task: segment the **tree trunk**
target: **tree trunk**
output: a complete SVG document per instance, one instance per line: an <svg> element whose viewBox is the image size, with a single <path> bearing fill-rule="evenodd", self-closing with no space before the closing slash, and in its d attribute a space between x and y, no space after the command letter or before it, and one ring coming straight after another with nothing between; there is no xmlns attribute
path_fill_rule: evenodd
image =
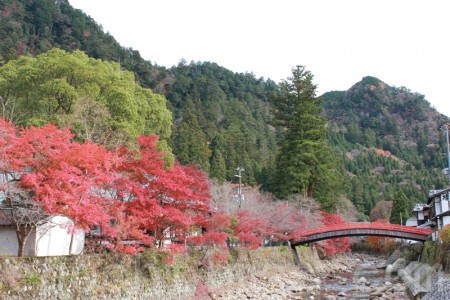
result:
<svg viewBox="0 0 450 300"><path fill-rule="evenodd" d="M309 183L307 189L307 195L305 196L312 198L313 196L313 183Z"/></svg>
<svg viewBox="0 0 450 300"><path fill-rule="evenodd" d="M18 242L18 251L17 255L20 257L23 257L24 255L24 249L29 235L33 229L33 227L27 226L17 226L16 229L16 234Z"/></svg>
<svg viewBox="0 0 450 300"><path fill-rule="evenodd" d="M72 254L72 250L74 238L74 231L71 232L71 237L69 247L69 253L67 254L71 255Z"/></svg>
<svg viewBox="0 0 450 300"><path fill-rule="evenodd" d="M73 254L72 253L72 250L74 241L74 237L76 230L76 226L75 226L76 224L74 219L73 221L73 228L71 230L71 236L69 248L69 255Z"/></svg>
<svg viewBox="0 0 450 300"><path fill-rule="evenodd" d="M23 257L24 255L24 247L26 242L26 238L21 240L18 239L18 253L17 253L19 257Z"/></svg>

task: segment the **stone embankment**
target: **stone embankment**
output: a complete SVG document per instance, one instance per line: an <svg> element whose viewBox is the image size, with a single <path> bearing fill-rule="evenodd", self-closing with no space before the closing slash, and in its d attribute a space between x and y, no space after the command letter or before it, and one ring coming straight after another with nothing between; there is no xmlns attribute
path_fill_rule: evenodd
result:
<svg viewBox="0 0 450 300"><path fill-rule="evenodd" d="M419 262L411 262L406 265L406 261L400 257L395 263L387 267L387 271L390 272L398 271L398 273L406 287L409 295L414 299L435 300L437 299L442 300L450 300L450 279L439 267L435 267Z"/></svg>
<svg viewBox="0 0 450 300"><path fill-rule="evenodd" d="M209 292L234 282L239 281L249 275L272 270L277 268L288 270L295 269L289 247L269 247L252 251L244 249L236 249L228 264L214 260L214 252L208 251L192 251L185 255L177 256L174 264L166 265L157 253L147 252L134 256L108 254L53 257L28 257L22 258L0 256L0 299L11 300L35 299L56 300L93 299L104 300L141 299L149 300L154 299L175 300L198 299L210 299ZM305 258L310 256L309 251L305 251Z"/></svg>
<svg viewBox="0 0 450 300"><path fill-rule="evenodd" d="M401 300L409 298L404 285L398 281L398 277L394 275L384 276L375 281L366 278L358 271L371 269L375 270L384 263L384 261L364 254L351 254L344 256L339 256L330 260L309 260L304 264L304 268L295 270L273 269L268 272L249 275L244 280L210 293L211 299L222 299L226 300L249 299L318 299L332 300L337 299L351 299L351 294L365 295L371 299L396 299ZM328 282L335 282L334 286L342 286L341 291L327 287Z"/></svg>
<svg viewBox="0 0 450 300"><path fill-rule="evenodd" d="M206 259L207 252L197 252L192 256L187 255L179 258L174 265L165 265L156 256L144 253L136 257L115 255L86 255L66 257L26 258L0 257L0 299L12 300L31 299L56 299L60 300L87 299L175 299L203 299L329 299L351 299L355 295L366 295L362 299L408 299L404 285L400 283L395 271L385 274L384 270L376 269L385 261L361 254L352 254L336 257L331 260L320 260L315 252L306 247L301 247L299 252L303 267L295 266L289 248L285 247L272 247L250 251L238 249L228 264L215 263L213 259ZM429 292L424 299L449 299L450 284L446 280L431 279L432 285ZM399 270L406 267L406 262L399 261L393 264ZM409 272L410 277L414 277L415 272ZM375 277L372 271L379 271ZM411 265L410 271L415 270Z"/></svg>

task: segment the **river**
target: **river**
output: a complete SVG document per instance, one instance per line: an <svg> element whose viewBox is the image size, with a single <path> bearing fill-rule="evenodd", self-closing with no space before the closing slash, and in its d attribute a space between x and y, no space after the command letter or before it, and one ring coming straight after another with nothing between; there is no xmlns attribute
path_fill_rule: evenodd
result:
<svg viewBox="0 0 450 300"><path fill-rule="evenodd" d="M225 299L229 300L252 299L264 300L283 299L322 299L326 300L355 299L391 299L404 300L409 299L405 288L397 276L385 275L385 269L380 267L385 264L385 259L358 253L337 257L331 260L326 260L314 263L312 268L285 270L275 268L270 272L262 274L249 275L244 280L219 291L212 293L212 299Z"/></svg>

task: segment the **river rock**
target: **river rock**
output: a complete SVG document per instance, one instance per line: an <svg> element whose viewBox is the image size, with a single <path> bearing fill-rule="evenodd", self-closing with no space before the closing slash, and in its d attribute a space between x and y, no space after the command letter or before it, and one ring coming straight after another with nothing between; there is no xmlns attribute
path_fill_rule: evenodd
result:
<svg viewBox="0 0 450 300"><path fill-rule="evenodd" d="M372 290L371 288L367 287L362 287L353 289L351 290L356 291L363 293L369 294Z"/></svg>
<svg viewBox="0 0 450 300"><path fill-rule="evenodd" d="M387 278L379 283L376 283L384 277L374 281L363 278L361 273L353 273L355 282L360 279L362 284L342 288L341 292L334 295L328 295L320 293L321 288L318 284L326 284L329 280L333 284L351 282L351 280L337 274L342 273L342 265L347 265L350 271L355 270L356 265L353 254L351 258L343 257L334 259L333 261L321 261L314 266L317 275L312 275L305 272L304 268L292 270L291 269L286 273L283 269L256 274L248 281L239 283L231 289L215 291L215 295L210 299L221 300L239 300L243 299L262 300L275 300L294 299L298 300L315 299L335 300L339 299L352 298L350 294L357 293L369 296L371 292L375 292L386 300L402 300L407 299L403 286L397 283L390 287L386 286ZM372 288L366 286L366 282L372 282ZM368 256L365 261L373 262L373 259ZM330 275L332 269L337 271L334 276ZM365 255L356 256L363 259ZM385 292L380 288L386 288ZM391 278L389 282L393 282Z"/></svg>
<svg viewBox="0 0 450 300"><path fill-rule="evenodd" d="M366 278L364 277L360 277L357 282L357 284L362 285L364 285L368 282Z"/></svg>
<svg viewBox="0 0 450 300"><path fill-rule="evenodd" d="M373 292L370 293L370 296L373 297L381 297L387 289L387 287L381 287L379 288L378 288Z"/></svg>
<svg viewBox="0 0 450 300"><path fill-rule="evenodd" d="M399 283L398 283L394 285L393 286L392 288L394 292L404 292L406 290L405 286Z"/></svg>
<svg viewBox="0 0 450 300"><path fill-rule="evenodd" d="M391 273L395 273L399 270L405 268L407 264L406 260L402 258L398 258L393 264L391 264L386 267L386 273L390 274Z"/></svg>

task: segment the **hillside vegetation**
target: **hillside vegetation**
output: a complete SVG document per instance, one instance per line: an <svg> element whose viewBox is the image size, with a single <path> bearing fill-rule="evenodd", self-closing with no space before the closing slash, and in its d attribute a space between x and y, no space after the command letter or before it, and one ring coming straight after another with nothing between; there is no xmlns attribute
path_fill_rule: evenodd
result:
<svg viewBox="0 0 450 300"><path fill-rule="evenodd" d="M393 200L398 191L403 191L412 203L423 202L429 190L443 188L448 184L448 180L440 171L446 167L445 139L440 127L449 119L438 112L425 100L423 95L411 91L403 87L392 87L378 79L373 77L366 77L346 91L326 93L322 95L324 111L329 121L329 139L343 159L349 179L348 196L359 209L368 213L379 200Z"/></svg>
<svg viewBox="0 0 450 300"><path fill-rule="evenodd" d="M213 178L220 182L229 181L236 182L236 167L244 168L242 180L247 185L259 186L268 191L276 190L274 178L275 162L283 132L282 128L270 125L272 101L280 94L280 85L269 79L259 78L250 73L235 73L212 62L186 62L181 60L179 64L170 68L158 66L142 59L138 51L121 46L110 34L104 33L100 25L81 11L71 7L67 0L5 0L0 3L0 61L3 66L23 55L35 56L57 47L66 51L83 50L89 57L116 62L115 68L128 70L134 74L134 80L143 87L152 89L153 93L145 91L151 98L163 103L167 99L167 107L173 115L172 134L169 138L170 129L161 127L150 132L164 132L174 154L182 164L196 163ZM449 120L429 105L424 96L402 87L393 87L374 77L366 77L346 91L334 91L326 93L320 97L323 114L327 120L328 142L336 163L335 167L345 178L336 194L335 201L341 196L350 199L360 212L367 215L377 202L384 200L393 200L398 191L402 191L408 198L411 204L424 201L429 190L443 188L449 183L440 170L445 167L446 159L444 140L439 128ZM104 124L111 124L126 131L133 138L147 129L133 130L132 119L122 118L120 125L113 117ZM127 102L118 100L114 105L115 112L120 111ZM46 114L44 120L61 120L60 113L58 118ZM0 93L2 101L6 98L4 88ZM70 108L67 115L72 116L75 108ZM76 88L76 103L80 94ZM36 117L27 116L31 120L36 122ZM135 122L142 122L136 115ZM0 83L6 82L3 76ZM29 124L23 121L18 124Z"/></svg>

